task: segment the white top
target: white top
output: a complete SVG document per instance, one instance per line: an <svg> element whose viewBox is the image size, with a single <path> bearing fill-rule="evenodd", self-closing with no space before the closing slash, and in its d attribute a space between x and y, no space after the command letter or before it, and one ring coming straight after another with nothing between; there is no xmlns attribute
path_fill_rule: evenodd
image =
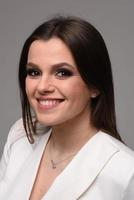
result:
<svg viewBox="0 0 134 200"><path fill-rule="evenodd" d="M117 140L103 132L100 131L88 141L75 156L73 159L63 171L55 180L42 200L90 200L134 200L134 152ZM21 119L20 118L11 129L9 133L0 164L0 200L28 200L32 189L37 172L44 149L51 133L51 129L42 135L36 136L35 143L31 144L28 142Z"/></svg>

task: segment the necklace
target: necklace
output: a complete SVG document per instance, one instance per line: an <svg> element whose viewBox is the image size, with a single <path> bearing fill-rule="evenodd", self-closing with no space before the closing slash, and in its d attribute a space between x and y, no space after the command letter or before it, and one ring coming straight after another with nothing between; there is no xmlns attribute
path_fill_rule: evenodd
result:
<svg viewBox="0 0 134 200"><path fill-rule="evenodd" d="M51 158L51 161L52 169L56 169L58 164L59 164L65 161L66 160L67 160L72 157L72 156L76 154L76 152L63 159L56 162Z"/></svg>
<svg viewBox="0 0 134 200"><path fill-rule="evenodd" d="M52 159L51 148L48 148L50 149L50 153L51 161L50 159L51 163L52 169L56 169L58 167L56 166L63 162L67 160L70 160L68 159L72 157L79 151L76 151L66 157L61 160L57 161L54 161L53 157ZM54 140L52 136L52 138L54 144ZM51 145L49 146L51 147ZM51 143L50 142L50 144L51 144Z"/></svg>

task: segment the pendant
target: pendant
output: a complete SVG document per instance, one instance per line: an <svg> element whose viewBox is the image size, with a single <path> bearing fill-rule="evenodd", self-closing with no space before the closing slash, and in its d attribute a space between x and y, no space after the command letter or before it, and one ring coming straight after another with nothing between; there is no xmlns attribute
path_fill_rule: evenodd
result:
<svg viewBox="0 0 134 200"><path fill-rule="evenodd" d="M56 169L56 165L53 160L51 160L52 168L55 169Z"/></svg>

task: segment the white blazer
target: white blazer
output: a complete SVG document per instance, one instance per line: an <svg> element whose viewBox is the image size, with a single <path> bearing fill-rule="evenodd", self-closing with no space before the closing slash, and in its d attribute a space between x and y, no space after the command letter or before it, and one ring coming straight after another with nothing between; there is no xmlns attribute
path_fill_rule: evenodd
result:
<svg viewBox="0 0 134 200"><path fill-rule="evenodd" d="M41 200L113 200L134 200L134 153L122 143L103 132L99 131L96 135L91 138L82 148L64 170L55 180L49 190ZM28 200L32 189L42 155L46 144L51 133L51 129L44 135L37 136L34 144L30 144L27 140L21 119L11 128L4 150L0 165L0 200Z"/></svg>

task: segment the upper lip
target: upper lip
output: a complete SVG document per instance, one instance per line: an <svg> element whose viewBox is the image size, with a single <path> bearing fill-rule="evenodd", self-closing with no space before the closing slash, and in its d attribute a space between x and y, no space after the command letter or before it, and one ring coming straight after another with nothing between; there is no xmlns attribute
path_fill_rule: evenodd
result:
<svg viewBox="0 0 134 200"><path fill-rule="evenodd" d="M51 97L38 97L35 99L40 100L64 100L64 98Z"/></svg>

